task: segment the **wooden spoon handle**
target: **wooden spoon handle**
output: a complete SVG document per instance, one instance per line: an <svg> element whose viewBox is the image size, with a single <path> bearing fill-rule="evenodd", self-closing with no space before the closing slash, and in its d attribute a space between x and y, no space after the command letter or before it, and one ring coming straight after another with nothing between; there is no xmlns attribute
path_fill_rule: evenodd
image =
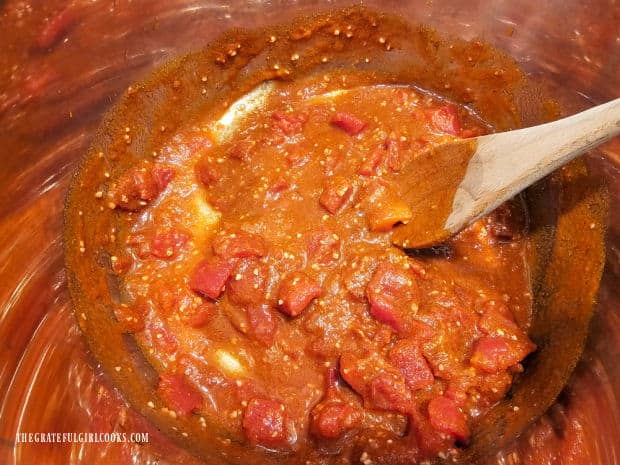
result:
<svg viewBox="0 0 620 465"><path fill-rule="evenodd" d="M451 213L446 220L445 229L455 234L468 224L486 214L527 187L576 157L620 134L620 98L572 116L553 122L529 128L479 137L476 151L469 163L466 173L455 194Z"/></svg>

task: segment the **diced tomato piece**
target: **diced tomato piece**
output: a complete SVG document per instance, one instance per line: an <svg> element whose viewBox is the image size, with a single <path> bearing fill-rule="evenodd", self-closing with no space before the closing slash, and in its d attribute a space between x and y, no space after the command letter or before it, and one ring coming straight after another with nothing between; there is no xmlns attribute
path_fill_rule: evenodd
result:
<svg viewBox="0 0 620 465"><path fill-rule="evenodd" d="M261 445L267 447L278 447L287 443L287 436L285 426L285 408L283 404L276 401L265 399L256 398L249 401L243 417L242 425L246 436L251 443Z"/></svg>
<svg viewBox="0 0 620 465"><path fill-rule="evenodd" d="M203 302L195 307L186 308L182 313L181 319L188 325L194 328L200 328L208 324L215 316L218 310L216 305L212 302Z"/></svg>
<svg viewBox="0 0 620 465"><path fill-rule="evenodd" d="M409 388L413 391L432 385L434 381L434 376L416 341L404 339L397 342L389 353L389 359L392 364L400 370Z"/></svg>
<svg viewBox="0 0 620 465"><path fill-rule="evenodd" d="M432 129L440 133L448 134L457 136L460 132L461 126L456 107L452 104L448 104L435 109L430 109L425 111L427 119Z"/></svg>
<svg viewBox="0 0 620 465"><path fill-rule="evenodd" d="M247 307L247 312L249 327L248 334L265 346L270 347L274 341L277 328L277 319L272 313L271 309L266 305L251 305Z"/></svg>
<svg viewBox="0 0 620 465"><path fill-rule="evenodd" d="M341 256L341 242L339 237L334 232L327 228L323 228L312 232L307 236L306 241L309 258L318 263L324 264L329 264L339 260Z"/></svg>
<svg viewBox="0 0 620 465"><path fill-rule="evenodd" d="M245 162L249 162L251 160L253 151L255 146L256 146L256 142L252 140L244 140L236 142L228 151L228 155L232 158Z"/></svg>
<svg viewBox="0 0 620 465"><path fill-rule="evenodd" d="M257 304L264 301L270 271L267 265L257 260L243 260L237 264L232 273L231 278L228 284L228 297L235 303L241 305L245 305L253 303Z"/></svg>
<svg viewBox="0 0 620 465"><path fill-rule="evenodd" d="M261 236L247 232L242 230L228 235L218 236L213 240L212 246L213 250L216 255L230 259L237 258L264 257L267 253L267 247L264 240Z"/></svg>
<svg viewBox="0 0 620 465"><path fill-rule="evenodd" d="M275 112L271 114L276 127L280 129L283 133L290 136L291 135L299 133L303 130L304 125L307 120L306 116L302 114L298 114L294 115L290 113L279 112Z"/></svg>
<svg viewBox="0 0 620 465"><path fill-rule="evenodd" d="M163 259L173 259L177 257L180 252L185 246L190 238L188 233L172 228L163 228L157 230L151 239L150 252L153 256Z"/></svg>
<svg viewBox="0 0 620 465"><path fill-rule="evenodd" d="M395 265L387 261L383 261L377 269L367 287L366 292L370 305L370 314L381 322L389 325L398 332L404 332L406 328L406 316L411 310L412 306L417 306L419 302L419 288L415 276L410 269Z"/></svg>
<svg viewBox="0 0 620 465"><path fill-rule="evenodd" d="M169 167L145 163L141 166L135 167L120 177L116 185L112 187L108 195L118 208L130 211L137 211L144 207L161 193L174 176L174 171Z"/></svg>
<svg viewBox="0 0 620 465"><path fill-rule="evenodd" d="M362 358L353 353L345 353L340 356L339 365L339 371L341 376L347 384L365 400L369 399L369 387L372 381L377 374L377 369L384 369L385 365L382 358L377 354L372 354L372 356L366 356Z"/></svg>
<svg viewBox="0 0 620 465"><path fill-rule="evenodd" d="M133 305L129 306L124 304L118 305L114 307L114 314L118 322L123 328L125 332L132 333L136 333L145 329L145 317L149 309L145 301L141 300L137 300Z"/></svg>
<svg viewBox="0 0 620 465"><path fill-rule="evenodd" d="M454 447L454 439L449 436L440 434L440 432L433 428L429 423L427 416L418 412L411 415L410 425L412 430L412 433L416 439L416 444L423 456L428 457L436 456L447 449Z"/></svg>
<svg viewBox="0 0 620 465"><path fill-rule="evenodd" d="M311 431L316 436L328 439L335 439L340 437L345 433L353 429L359 425L361 418L361 412L350 405L344 402L336 400L332 400L317 405L313 410L311 414Z"/></svg>
<svg viewBox="0 0 620 465"><path fill-rule="evenodd" d="M195 173L196 177L204 186L208 187L212 186L216 184L223 178L223 174L221 170L217 165L213 159L207 158L202 158L195 166Z"/></svg>
<svg viewBox="0 0 620 465"><path fill-rule="evenodd" d="M159 395L169 408L179 415L185 416L199 409L203 403L203 398L200 392L194 387L187 382L183 376L175 374L161 374L159 380L157 391Z"/></svg>
<svg viewBox="0 0 620 465"><path fill-rule="evenodd" d="M361 163L358 169L358 174L362 176L372 176L378 174L379 167L386 156L386 152L382 149L377 148L371 151L368 155L363 158Z"/></svg>
<svg viewBox="0 0 620 465"><path fill-rule="evenodd" d="M325 187L319 199L320 204L330 213L334 214L338 212L351 196L353 192L353 185L351 181L341 176L335 176L330 178Z"/></svg>
<svg viewBox="0 0 620 465"><path fill-rule="evenodd" d="M278 303L280 310L290 316L294 317L300 314L310 303L313 299L321 295L322 290L319 284L302 272L294 272L285 278L280 284L279 297Z"/></svg>
<svg viewBox="0 0 620 465"><path fill-rule="evenodd" d="M369 401L375 408L403 413L408 413L411 408L411 403L412 399L411 394L403 378L395 373L383 372L376 376L372 381L370 385L369 397Z"/></svg>
<svg viewBox="0 0 620 465"><path fill-rule="evenodd" d="M212 299L217 299L223 291L226 283L236 262L218 256L214 256L205 259L199 262L192 275L189 284L190 288L196 293L204 297L208 297Z"/></svg>
<svg viewBox="0 0 620 465"><path fill-rule="evenodd" d="M330 124L344 131L349 134L354 136L359 134L366 128L367 124L363 121L357 117L349 113L342 112L338 112L333 115L330 120Z"/></svg>
<svg viewBox="0 0 620 465"><path fill-rule="evenodd" d="M470 434L465 415L458 407L454 401L444 396L440 396L432 399L428 405L428 412L431 425L437 430L453 437L460 442L466 442L469 438Z"/></svg>
<svg viewBox="0 0 620 465"><path fill-rule="evenodd" d="M379 299L373 299L371 302L370 312L373 317L382 323L386 324L393 328L396 331L402 333L406 331L406 322L401 310L398 308L390 305Z"/></svg>
<svg viewBox="0 0 620 465"><path fill-rule="evenodd" d="M494 373L505 370L521 361L531 352L537 347L529 340L524 340L508 338L499 336L485 336L477 340L474 344L473 353L470 360L470 364L476 368L490 373Z"/></svg>
<svg viewBox="0 0 620 465"><path fill-rule="evenodd" d="M353 390L362 396L364 396L366 392L366 385L374 374L372 369L369 370L363 360L358 359L354 354L346 353L341 356L339 362L339 372L342 377Z"/></svg>
<svg viewBox="0 0 620 465"><path fill-rule="evenodd" d="M375 179L365 188L363 206L369 225L370 231L389 231L392 227L398 223L407 223L412 217L412 212L408 205L400 198L388 184L381 180Z"/></svg>

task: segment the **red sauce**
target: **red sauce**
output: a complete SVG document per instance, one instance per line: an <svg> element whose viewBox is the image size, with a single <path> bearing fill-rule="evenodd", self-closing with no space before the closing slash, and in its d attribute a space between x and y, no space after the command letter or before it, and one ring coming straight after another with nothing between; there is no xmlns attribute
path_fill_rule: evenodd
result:
<svg viewBox="0 0 620 465"><path fill-rule="evenodd" d="M500 213L483 219L449 242L445 255L415 257L391 245L392 227L411 218L410 208L390 181L411 158L432 156L432 147L446 140L489 131L487 125L463 108L417 89L399 86L361 87L342 94L321 96L321 83L309 80L277 87L259 111L249 112L226 137L212 121L182 134L155 160L127 170L110 187L106 199L119 210L123 226L118 239L127 252L111 261L122 262L121 301L116 313L159 373L158 393L174 416L199 415L222 427L233 440L288 456L318 459L329 457L388 457L396 451L418 460L451 453L469 440L470 425L505 395L523 359L536 348L525 333L531 310L531 296L524 254L524 213L518 204L503 206Z"/></svg>

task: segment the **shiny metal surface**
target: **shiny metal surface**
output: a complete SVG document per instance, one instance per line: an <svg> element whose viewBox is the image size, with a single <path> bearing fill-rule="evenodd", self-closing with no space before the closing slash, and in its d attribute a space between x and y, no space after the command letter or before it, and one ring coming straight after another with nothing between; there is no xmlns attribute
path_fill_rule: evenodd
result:
<svg viewBox="0 0 620 465"><path fill-rule="evenodd" d="M245 2L130 0L21 1L9 0L0 3L0 300L0 464L198 463L173 445L124 405L120 395L108 384L84 346L72 314L63 272L61 235L63 202L70 177L104 114L128 86L168 59L199 48L229 27L252 27L286 19L296 14L352 4L338 1L251 1ZM443 31L467 38L481 37L511 54L533 78L542 82L569 113L620 96L620 4L613 0L583 2L552 0L546 2L483 0L440 2L366 1L367 6L398 12L413 20L428 23ZM509 450L502 452L494 462L505 464L620 464L620 332L620 141L616 139L588 157L593 170L608 181L611 197L607 265L587 350L571 381L555 406ZM16 432L150 432L149 444L115 443L15 444Z"/></svg>

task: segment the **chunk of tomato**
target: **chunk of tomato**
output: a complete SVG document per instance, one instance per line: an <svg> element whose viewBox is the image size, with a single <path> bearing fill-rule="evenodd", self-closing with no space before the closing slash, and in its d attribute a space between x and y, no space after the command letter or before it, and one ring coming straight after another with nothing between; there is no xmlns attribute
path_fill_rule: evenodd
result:
<svg viewBox="0 0 620 465"><path fill-rule="evenodd" d="M432 385L434 381L434 376L416 341L404 339L397 342L389 353L389 359L392 364L400 370L409 388L413 391Z"/></svg>
<svg viewBox="0 0 620 465"><path fill-rule="evenodd" d="M202 260L196 267L190 279L189 285L192 290L199 295L213 299L217 299L224 290L225 285L233 269L235 262L218 256L214 256Z"/></svg>
<svg viewBox="0 0 620 465"><path fill-rule="evenodd" d="M287 441L287 436L285 426L285 408L282 403L267 399L255 398L249 401L243 417L242 424L247 439L252 443L267 447L278 447L284 445Z"/></svg>
<svg viewBox="0 0 620 465"><path fill-rule="evenodd" d="M168 227L156 230L151 239L150 248L151 255L161 259L173 259L177 257L179 253L183 250L190 238L189 233Z"/></svg>
<svg viewBox="0 0 620 465"><path fill-rule="evenodd" d="M283 280L280 285L279 296L278 302L280 310L290 316L294 317L298 315L310 304L312 300L321 295L321 286L303 272L294 272Z"/></svg>
<svg viewBox="0 0 620 465"><path fill-rule="evenodd" d="M335 176L330 178L325 187L319 199L320 204L331 214L336 214L344 205L351 196L353 192L353 185L351 181L341 176Z"/></svg>
<svg viewBox="0 0 620 465"><path fill-rule="evenodd" d="M435 109L430 109L425 111L426 117L432 129L440 133L457 136L460 132L461 126L456 107L452 104L448 104Z"/></svg>
<svg viewBox="0 0 620 465"><path fill-rule="evenodd" d="M265 305L250 305L247 308L248 326L249 324L248 334L259 342L265 346L270 347L274 341L277 329L277 319L273 314L269 306Z"/></svg>
<svg viewBox="0 0 620 465"><path fill-rule="evenodd" d="M456 440L462 442L466 442L469 438L470 433L465 415L453 400L444 396L440 396L432 399L428 405L428 412L431 425L438 431L451 436Z"/></svg>
<svg viewBox="0 0 620 465"><path fill-rule="evenodd" d="M213 240L212 247L215 254L228 259L237 258L264 257L267 253L267 247L264 240L261 236L241 230L237 232L226 235L219 235Z"/></svg>
<svg viewBox="0 0 620 465"><path fill-rule="evenodd" d="M352 114L344 112L338 112L333 115L330 120L330 124L344 131L349 134L354 136L359 134L366 128L367 124L359 118Z"/></svg>
<svg viewBox="0 0 620 465"><path fill-rule="evenodd" d="M257 260L248 259L240 261L233 270L227 289L228 295L233 303L240 305L257 304L265 300L265 298L270 271L267 265Z"/></svg>
<svg viewBox="0 0 620 465"><path fill-rule="evenodd" d="M348 431L352 430L359 425L361 418L361 412L349 404L339 400L330 400L319 404L313 409L311 416L311 432L316 436L327 439L335 439L340 437Z"/></svg>
<svg viewBox="0 0 620 465"><path fill-rule="evenodd" d="M474 367L489 373L494 373L505 370L523 360L525 356L534 350L536 346L530 340L515 339L499 336L485 336L477 340L474 345L473 352L469 363Z"/></svg>
<svg viewBox="0 0 620 465"><path fill-rule="evenodd" d="M185 416L199 409L203 402L203 398L200 392L186 381L183 376L175 374L161 374L157 390L159 395L169 408L179 415Z"/></svg>
<svg viewBox="0 0 620 465"><path fill-rule="evenodd" d="M377 320L390 326L397 332L406 332L406 317L413 307L417 306L419 302L419 289L415 276L410 269L384 261L377 268L366 289L366 294L370 304L370 313Z"/></svg>

